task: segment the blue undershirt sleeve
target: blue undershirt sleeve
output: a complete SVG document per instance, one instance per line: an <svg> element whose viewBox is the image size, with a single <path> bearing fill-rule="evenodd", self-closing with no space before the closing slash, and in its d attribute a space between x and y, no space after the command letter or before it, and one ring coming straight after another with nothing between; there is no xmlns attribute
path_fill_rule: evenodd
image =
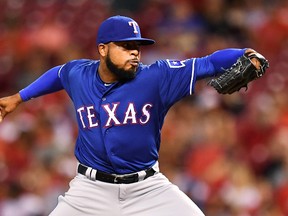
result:
<svg viewBox="0 0 288 216"><path fill-rule="evenodd" d="M223 69L221 68L229 68L236 62L238 58L244 54L246 49L225 49L223 50L214 52L209 58L213 65L216 71L219 72Z"/></svg>
<svg viewBox="0 0 288 216"><path fill-rule="evenodd" d="M237 60L237 59L245 53L246 49L242 49L230 48L229 49L225 49L221 50L215 52L210 55L200 58L197 59L197 64L198 66L196 70L196 79L198 80L207 77L211 76L215 76L219 74L224 72L223 68L224 69L230 68Z"/></svg>
<svg viewBox="0 0 288 216"><path fill-rule="evenodd" d="M57 66L53 68L45 72L45 73L32 83L23 89L19 91L21 97L23 101L27 101L33 98L39 97L40 96L58 91L63 89L63 87L60 79L58 76L58 71L60 70L61 66Z"/></svg>

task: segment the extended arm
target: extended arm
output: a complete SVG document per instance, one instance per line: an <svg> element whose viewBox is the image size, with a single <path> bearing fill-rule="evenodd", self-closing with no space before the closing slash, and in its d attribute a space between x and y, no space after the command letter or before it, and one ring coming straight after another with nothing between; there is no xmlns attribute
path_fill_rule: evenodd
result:
<svg viewBox="0 0 288 216"><path fill-rule="evenodd" d="M55 92L63 89L63 87L60 79L58 76L58 72L61 67L62 66L58 66L51 69L46 72L35 81L25 88L20 91L20 92L10 96L6 97L0 99L0 122L3 120L6 115L14 111L18 106L20 104L24 101L27 101L33 98L43 95Z"/></svg>
<svg viewBox="0 0 288 216"><path fill-rule="evenodd" d="M269 66L268 60L261 54L254 51L255 52L246 52L245 54L238 58L237 62L234 63L230 68L226 69L224 73L220 76L214 78L208 82L208 86L209 85L216 89L218 93L225 94L231 94L239 90L244 87L248 90L248 84L253 81L261 77L265 74L266 70Z"/></svg>
<svg viewBox="0 0 288 216"><path fill-rule="evenodd" d="M21 97L23 101L27 101L31 99L31 98L35 98L40 96L58 91L63 89L63 87L60 78L58 77L58 73L61 67L62 66L56 66L46 72L36 80L28 86L19 92Z"/></svg>
<svg viewBox="0 0 288 216"><path fill-rule="evenodd" d="M249 49L226 49L220 50L215 52L210 55L200 58L197 59L197 66L195 73L197 81L198 80L206 77L215 76L219 74L224 72L223 68L224 69L230 68L237 60L241 55L242 57L244 53L254 52L257 52L252 49L248 48Z"/></svg>

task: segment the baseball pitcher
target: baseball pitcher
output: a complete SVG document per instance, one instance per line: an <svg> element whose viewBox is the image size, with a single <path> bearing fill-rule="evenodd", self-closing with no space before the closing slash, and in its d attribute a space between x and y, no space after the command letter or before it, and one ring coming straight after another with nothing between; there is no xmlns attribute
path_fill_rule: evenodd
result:
<svg viewBox="0 0 288 216"><path fill-rule="evenodd" d="M33 98L58 91L65 90L73 102L79 130L75 146L75 155L79 163L75 177L70 183L70 189L63 195L59 196L58 203L55 209L51 212L50 216L77 216L81 215L92 216L203 216L202 211L181 191L160 172L158 164L158 154L160 146L161 129L166 115L170 107L178 101L194 93L194 88L196 81L206 77L215 77L208 83L220 93L232 93L246 86L251 81L263 75L268 65L267 59L252 49L223 49L201 58L193 58L182 60L159 60L150 65L143 65L140 60L141 54L140 50L141 46L154 44L154 40L142 37L137 22L128 17L120 16L113 16L104 21L99 28L97 39L97 46L100 58L99 60L82 59L74 60L52 68L46 72L35 81L17 93L0 99L0 122L9 113L16 109L18 105Z"/></svg>

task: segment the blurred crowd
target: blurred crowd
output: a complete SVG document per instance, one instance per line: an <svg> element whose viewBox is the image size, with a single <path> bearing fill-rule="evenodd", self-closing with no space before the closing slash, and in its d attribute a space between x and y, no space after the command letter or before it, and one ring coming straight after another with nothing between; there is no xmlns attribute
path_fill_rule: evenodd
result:
<svg viewBox="0 0 288 216"><path fill-rule="evenodd" d="M160 169L169 179L180 187L209 216L288 216L288 93L288 81L284 73L288 70L288 0L282 0L137 0L0 0L0 97L15 93L33 81L51 67L62 64L72 59L85 58L97 58L95 39L99 23L110 16L119 14L132 17L140 24L142 36L156 39L156 45L142 48L142 62L148 64L156 60L169 58L180 59L204 56L217 50L229 47L252 47L266 57L271 64L264 77L251 83L248 88L232 95L219 95L202 80L197 83L195 94L177 103L169 112L162 131L162 143L160 151ZM69 97L62 91L24 103L14 113L8 116L0 126L0 216L46 216L56 205L58 196L67 190L69 182L75 175L77 162L73 154L74 143L77 133L74 112Z"/></svg>

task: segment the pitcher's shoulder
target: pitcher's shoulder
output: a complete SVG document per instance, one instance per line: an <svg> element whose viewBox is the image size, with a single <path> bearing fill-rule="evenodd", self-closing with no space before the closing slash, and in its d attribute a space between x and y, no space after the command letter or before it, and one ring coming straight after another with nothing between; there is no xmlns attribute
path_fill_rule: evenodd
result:
<svg viewBox="0 0 288 216"><path fill-rule="evenodd" d="M83 59L75 59L77 60L72 60L66 63L68 65L73 67L74 66L78 66L82 67L98 64L99 62L99 60Z"/></svg>

